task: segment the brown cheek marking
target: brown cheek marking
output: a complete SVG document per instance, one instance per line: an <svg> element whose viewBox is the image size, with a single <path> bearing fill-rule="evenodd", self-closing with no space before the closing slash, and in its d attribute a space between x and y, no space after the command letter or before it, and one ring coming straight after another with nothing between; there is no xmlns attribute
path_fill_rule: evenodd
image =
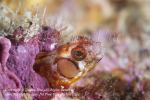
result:
<svg viewBox="0 0 150 100"><path fill-rule="evenodd" d="M58 71L61 75L69 79L73 78L75 76L80 72L78 67L78 64L76 63L75 62L69 59L62 58L61 60L64 60L64 62L63 61L62 62L61 61L59 62L59 61L58 62L60 64L62 63L63 65L58 65ZM67 67L68 67L68 69L69 69L69 66L68 65L65 66L65 63L68 63L70 65L70 67L72 67L73 70L72 73L71 72L66 73L67 72ZM63 70L61 69L61 67L63 67L63 65L64 65L65 67L64 67L65 69ZM71 70L68 70L68 71L71 71ZM71 76L69 76L69 73ZM73 67L75 67L74 69ZM65 61L65 60L67 60ZM64 63L64 64L63 63ZM59 67L60 67L60 68ZM62 71L61 71L62 70ZM68 76L67 76L68 75Z"/></svg>

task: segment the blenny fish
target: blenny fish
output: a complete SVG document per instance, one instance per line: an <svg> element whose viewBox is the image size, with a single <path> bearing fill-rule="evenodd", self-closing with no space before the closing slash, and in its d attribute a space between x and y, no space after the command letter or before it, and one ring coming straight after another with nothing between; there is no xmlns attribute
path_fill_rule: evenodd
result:
<svg viewBox="0 0 150 100"><path fill-rule="evenodd" d="M98 62L102 59L101 52L101 43L99 42L97 42L89 38L82 36L78 36L74 38L70 41L70 42L62 44L57 47L51 52L42 52L37 55L34 66L33 67L35 71L46 78L52 87L58 87L62 86L67 87L77 81L84 76L91 70L95 67ZM96 48L98 50L94 51L95 47L96 46L100 48Z"/></svg>

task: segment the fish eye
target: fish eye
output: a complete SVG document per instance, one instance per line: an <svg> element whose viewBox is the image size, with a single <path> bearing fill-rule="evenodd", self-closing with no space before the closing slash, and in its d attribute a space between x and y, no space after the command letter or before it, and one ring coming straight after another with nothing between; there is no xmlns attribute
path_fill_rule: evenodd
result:
<svg viewBox="0 0 150 100"><path fill-rule="evenodd" d="M68 59L64 58L60 59L57 61L57 69L61 75L67 78L72 78L76 76L80 71L77 64L74 62Z"/></svg>
<svg viewBox="0 0 150 100"><path fill-rule="evenodd" d="M84 59L87 55L87 53L84 47L82 46L77 46L71 50L71 55L73 58L74 59L78 61L80 61Z"/></svg>

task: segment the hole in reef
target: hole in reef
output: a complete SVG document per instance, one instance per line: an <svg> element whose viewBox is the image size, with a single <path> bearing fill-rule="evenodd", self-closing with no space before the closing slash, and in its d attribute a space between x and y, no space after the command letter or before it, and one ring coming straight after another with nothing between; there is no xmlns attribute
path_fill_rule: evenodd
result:
<svg viewBox="0 0 150 100"><path fill-rule="evenodd" d="M33 70L37 73L44 77L47 77L47 73L49 72L50 68L50 64L47 63L45 59L47 58L47 53L45 52L41 52L38 54L37 55L35 59L35 62L33 66Z"/></svg>
<svg viewBox="0 0 150 100"><path fill-rule="evenodd" d="M43 25L42 30L46 31L50 28L48 26L44 26Z"/></svg>

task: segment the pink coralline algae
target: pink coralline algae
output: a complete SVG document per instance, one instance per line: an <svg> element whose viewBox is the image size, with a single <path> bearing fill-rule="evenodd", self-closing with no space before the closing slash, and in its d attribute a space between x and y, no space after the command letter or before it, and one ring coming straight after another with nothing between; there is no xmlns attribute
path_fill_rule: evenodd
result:
<svg viewBox="0 0 150 100"><path fill-rule="evenodd" d="M49 87L47 80L43 77L41 76L33 70L33 64L34 66L36 56L41 52L48 52L52 51L53 48L51 48L52 43L56 43L57 45L58 39L57 34L59 34L58 32L54 30L49 27L43 27L38 35L34 37L30 40L27 42L23 42L22 39L18 41L13 40L16 35L20 35L23 34L23 30L20 26L13 34L15 36L11 36L10 40L12 41L11 43L12 45L9 51L9 56L8 60L6 64L9 70L10 70L15 73L20 80L24 88L35 88L33 89L39 88L44 89Z"/></svg>
<svg viewBox="0 0 150 100"><path fill-rule="evenodd" d="M12 34L5 37L1 36L0 39L0 89L4 99L13 100L11 99L17 100L21 100L21 96L7 95L7 93L11 93L11 89L19 89L21 94L25 89L45 89L50 87L48 82L46 78L37 73L33 68L37 55L42 52L49 52L53 51L57 45L60 39L59 38L59 32L58 32L54 29L51 28L47 26L42 27L39 32L39 34L35 35L33 38L26 42L24 42L24 36L23 38L24 30L20 25Z"/></svg>
<svg viewBox="0 0 150 100"><path fill-rule="evenodd" d="M0 52L1 50L0 56L1 54L0 63L0 75L1 73L0 78L1 83L0 85L0 89L8 89L17 88L21 88L22 86L19 79L18 78L14 73L7 69L6 63L9 56L9 50L11 46L11 44L9 40L3 37L0 37Z"/></svg>
<svg viewBox="0 0 150 100"><path fill-rule="evenodd" d="M36 56L41 52L49 52L53 50L58 43L58 38L59 32L46 26L47 27L42 27L37 35L28 41L26 42L24 42L24 37L21 37L22 36L23 36L24 31L22 27L18 27L11 35L5 37L1 36L0 39L0 89L3 96L3 99L10 100L14 99L15 100L21 100L21 96L15 96L13 95L7 96L7 93L11 93L11 90L14 89L19 89L20 91L20 93L24 91L24 89L44 89L49 88L49 86L48 82L45 77L42 76L37 73L33 68L33 66L35 62ZM21 38L17 39L16 38L20 36ZM51 47L52 44L56 44L52 46Z"/></svg>
<svg viewBox="0 0 150 100"><path fill-rule="evenodd" d="M11 92L8 90L10 89L22 89L22 85L19 78L15 75L15 73L9 70L6 65L7 59L8 61L10 46L11 48L11 44L9 40L9 39L2 37L0 37L0 89L3 96L3 99L8 100L12 100L12 99L16 100L20 100L21 98L21 96L12 96L6 94Z"/></svg>

